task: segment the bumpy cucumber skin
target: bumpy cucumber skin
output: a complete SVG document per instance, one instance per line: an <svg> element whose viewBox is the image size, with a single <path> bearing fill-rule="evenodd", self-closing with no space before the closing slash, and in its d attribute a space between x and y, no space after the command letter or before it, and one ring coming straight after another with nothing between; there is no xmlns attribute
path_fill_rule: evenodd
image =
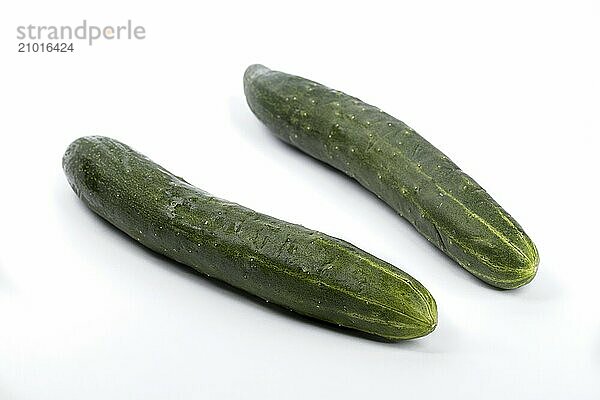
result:
<svg viewBox="0 0 600 400"><path fill-rule="evenodd" d="M433 297L418 281L402 271L346 242L300 226L276 219L211 195L187 183L122 143L106 137L93 136L78 139L69 146L63 158L63 167L69 183L75 192L90 209L145 246L207 275L301 314L368 333L387 341L421 337L433 331L437 323L437 308Z"/></svg>
<svg viewBox="0 0 600 400"><path fill-rule="evenodd" d="M272 70L260 65L252 65L245 71L244 88L248 104L255 115L281 139L312 156L346 173L384 201L406 219L424 236L473 275L493 286L505 289L513 289L529 283L535 276L539 262L538 252L534 244L521 227L485 190L440 151L403 122L358 99L303 78Z"/></svg>

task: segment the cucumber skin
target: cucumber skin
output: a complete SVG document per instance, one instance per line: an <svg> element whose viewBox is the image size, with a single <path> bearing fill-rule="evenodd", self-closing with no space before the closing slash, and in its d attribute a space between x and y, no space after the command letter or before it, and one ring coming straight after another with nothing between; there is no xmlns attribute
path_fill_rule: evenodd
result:
<svg viewBox="0 0 600 400"><path fill-rule="evenodd" d="M432 332L437 324L437 308L433 297L418 281L402 271L346 242L300 226L279 220L213 196L185 182L122 143L110 138L96 136L77 139L68 148L63 158L63 166L69 183L75 192L90 209L145 246L207 275L301 314L368 333L386 341L416 338Z"/></svg>
<svg viewBox="0 0 600 400"><path fill-rule="evenodd" d="M473 179L463 172L445 155L403 122L358 99L303 78L272 70L260 65L251 65L244 74L244 89L248 104L253 113L279 138L310 155L344 172L380 198L406 219L426 238L473 275L491 285L505 289L513 289L529 283L535 276L539 262L538 250L518 223L491 198Z"/></svg>

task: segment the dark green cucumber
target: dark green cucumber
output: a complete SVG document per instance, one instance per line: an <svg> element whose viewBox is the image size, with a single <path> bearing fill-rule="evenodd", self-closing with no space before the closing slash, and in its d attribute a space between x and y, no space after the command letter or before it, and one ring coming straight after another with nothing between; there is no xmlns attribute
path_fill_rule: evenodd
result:
<svg viewBox="0 0 600 400"><path fill-rule="evenodd" d="M517 222L493 200L487 192L440 151L403 122L358 99L303 78L272 70L260 65L252 65L245 71L244 88L248 104L256 116L280 138L310 155L346 173L379 197L406 219L424 236L473 275L494 286L507 289L517 288L531 281L536 274L539 258L536 247Z"/></svg>
<svg viewBox="0 0 600 400"><path fill-rule="evenodd" d="M68 181L75 192L93 211L142 244L155 251L217 279L301 314L365 332L389 340L416 338L431 333L437 324L437 305L428 291L416 280L402 271L346 242L300 226L279 220L213 196L187 183L122 143L106 137L83 137L72 143L64 154L63 165Z"/></svg>

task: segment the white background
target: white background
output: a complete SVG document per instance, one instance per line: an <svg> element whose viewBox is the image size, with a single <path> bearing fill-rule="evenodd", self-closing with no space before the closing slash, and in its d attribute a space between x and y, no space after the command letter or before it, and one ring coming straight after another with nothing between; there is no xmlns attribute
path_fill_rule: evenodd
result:
<svg viewBox="0 0 600 400"><path fill-rule="evenodd" d="M121 0L84 4L80 1L3 2L0 14L0 191L0 399L305 399L309 398L600 399L600 347L598 233L598 159L600 123L600 7L597 1L505 1L492 5L481 1L357 2L209 2L125 2ZM142 248L89 212L68 187L61 168L61 155L72 140L86 134L104 134L123 141L205 190L266 213L341 237L409 272L430 289L439 306L439 327L427 338L395 344L374 342L316 324L253 301L207 279L191 275ZM538 246L542 258L537 278L529 285L516 291L497 291L479 282L435 249L394 212L354 182L276 140L249 111L242 92L242 73L252 62L307 77L357 96L405 121L441 149L484 186L526 229ZM95 25L120 25L130 19L146 28L147 38L141 41L102 41L90 46L76 41L74 54L17 54L17 25L79 25L84 18Z"/></svg>

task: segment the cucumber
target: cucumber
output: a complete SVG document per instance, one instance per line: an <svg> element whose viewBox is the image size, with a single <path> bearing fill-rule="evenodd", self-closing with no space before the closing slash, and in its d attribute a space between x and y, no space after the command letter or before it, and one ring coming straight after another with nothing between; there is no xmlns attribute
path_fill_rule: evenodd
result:
<svg viewBox="0 0 600 400"><path fill-rule="evenodd" d="M272 70L260 65L251 65L244 74L244 90L250 109L276 136L313 157L344 172L380 198L406 219L426 238L473 275L493 286L506 289L513 289L529 283L536 274L539 258L536 247L517 222L474 180L462 171L445 155L403 122L358 99L303 78Z"/></svg>
<svg viewBox="0 0 600 400"><path fill-rule="evenodd" d="M191 185L120 142L106 137L93 136L78 139L69 146L63 158L63 167L70 186L90 209L143 245L202 273L301 314L364 332L378 338L390 341L420 337L433 331L437 323L437 308L433 297L418 281L402 271L346 242L307 228L276 219L211 195Z"/></svg>

